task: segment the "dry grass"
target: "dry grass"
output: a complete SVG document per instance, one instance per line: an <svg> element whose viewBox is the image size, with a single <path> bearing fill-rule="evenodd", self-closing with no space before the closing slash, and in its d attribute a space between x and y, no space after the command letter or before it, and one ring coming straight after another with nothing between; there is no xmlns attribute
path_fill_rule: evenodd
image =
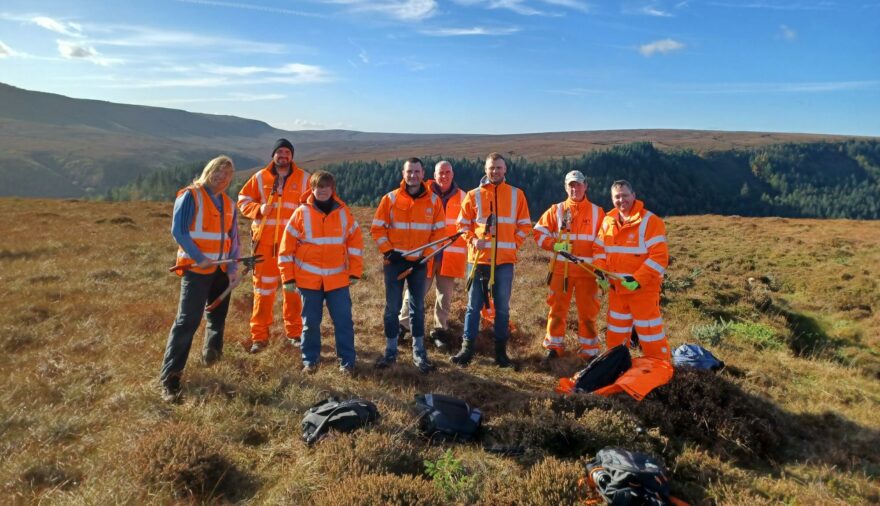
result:
<svg viewBox="0 0 880 506"><path fill-rule="evenodd" d="M499 370L492 365L489 339L479 342L480 355L471 367L459 370L434 351L440 371L426 378L405 361L388 372L374 372L368 365L383 349L381 316L383 301L378 253L367 247L366 280L354 289L359 376L347 379L335 372L330 320L325 320L324 366L313 377L300 374L300 358L275 342L260 356L248 356L235 342L248 335L249 283L235 292L227 327L227 345L223 360L208 370L192 359L185 372L185 402L173 407L160 402L156 379L178 296L177 278L165 272L175 255L169 231L169 203L122 204L2 199L3 225L0 343L4 387L0 396L0 483L8 502L66 504L202 502L404 504L441 504L445 497L425 473L423 460L436 461L446 449L419 436L411 409L414 394L435 391L459 396L485 411L487 440L520 450L513 456L486 452L477 444L453 445L454 455L476 481L459 503L500 504L566 504L578 496L572 485L585 459L604 445L619 445L652 452L668 464L674 493L696 504L869 504L878 502L880 371L880 223L698 216L667 219L673 260L662 302L673 346L699 340L729 365L719 375L679 372L672 382L638 404L628 398L557 397L551 393L558 377L574 373L578 360L568 355L547 372L538 365L546 316L545 257L530 242L517 269L511 313L516 326L511 348L520 370ZM330 438L310 450L298 439L303 410L329 395L365 397L376 402L383 416L373 428ZM462 321L464 305L460 297L454 304L452 321ZM357 209L358 221L369 224L370 209Z"/></svg>

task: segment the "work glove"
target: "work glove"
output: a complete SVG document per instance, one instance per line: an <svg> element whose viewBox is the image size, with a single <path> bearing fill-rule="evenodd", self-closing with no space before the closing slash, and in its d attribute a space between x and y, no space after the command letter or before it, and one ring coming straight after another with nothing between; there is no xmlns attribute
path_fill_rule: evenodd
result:
<svg viewBox="0 0 880 506"><path fill-rule="evenodd" d="M268 214L272 209L268 204L261 204L260 208L259 209L261 216L264 216Z"/></svg>
<svg viewBox="0 0 880 506"><path fill-rule="evenodd" d="M631 276L625 276L623 281L621 281L621 285L628 290L633 291L640 287L639 283Z"/></svg>
<svg viewBox="0 0 880 506"><path fill-rule="evenodd" d="M295 280L290 280L283 283L283 290L286 292L292 292L296 291L296 285Z"/></svg>
<svg viewBox="0 0 880 506"><path fill-rule="evenodd" d="M402 253L396 250L390 250L384 254L385 261L391 264L396 264L401 263L406 261Z"/></svg>
<svg viewBox="0 0 880 506"><path fill-rule="evenodd" d="M596 275L597 279L597 284L601 290L605 291L609 290L610 286L609 282L603 273L599 271L594 271Z"/></svg>
<svg viewBox="0 0 880 506"><path fill-rule="evenodd" d="M564 251L570 254L571 250L571 246L570 243L559 241L560 242L555 242L553 246L553 251L559 253L557 252Z"/></svg>
<svg viewBox="0 0 880 506"><path fill-rule="evenodd" d="M350 286L355 286L360 279L360 278L355 276L349 276L349 282Z"/></svg>

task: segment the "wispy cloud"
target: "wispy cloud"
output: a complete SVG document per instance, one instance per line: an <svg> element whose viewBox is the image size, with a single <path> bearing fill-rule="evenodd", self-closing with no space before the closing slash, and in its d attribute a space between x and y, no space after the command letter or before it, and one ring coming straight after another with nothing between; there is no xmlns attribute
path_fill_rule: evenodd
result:
<svg viewBox="0 0 880 506"><path fill-rule="evenodd" d="M435 15L438 10L436 0L318 0L328 4L345 5L354 12L377 12L402 21L414 21L426 19Z"/></svg>
<svg viewBox="0 0 880 506"><path fill-rule="evenodd" d="M640 9L639 12L646 15L658 17L672 17L673 15L668 12L651 5L648 6L645 6Z"/></svg>
<svg viewBox="0 0 880 506"><path fill-rule="evenodd" d="M805 82L769 83L741 82L737 83L713 83L701 85L671 85L664 87L674 92L682 93L719 94L752 94L775 93L817 93L849 91L880 88L880 80L863 80L861 81L827 81Z"/></svg>
<svg viewBox="0 0 880 506"><path fill-rule="evenodd" d="M0 40L0 58L13 57L20 55L7 45Z"/></svg>
<svg viewBox="0 0 880 506"><path fill-rule="evenodd" d="M179 2L209 6L261 11L271 13L282 14L306 17L326 17L320 14L284 8L260 5L248 3L211 0L175 0Z"/></svg>
<svg viewBox="0 0 880 506"><path fill-rule="evenodd" d="M590 12L590 5L584 2L576 0L541 0L545 3L552 5L564 7L586 13Z"/></svg>
<svg viewBox="0 0 880 506"><path fill-rule="evenodd" d="M772 0L770 1L736 2L709 2L708 5L731 8L756 9L761 9L791 11L804 11L829 10L835 7L835 2L821 0L813 1L796 1Z"/></svg>
<svg viewBox="0 0 880 506"><path fill-rule="evenodd" d="M309 83L326 82L332 80L328 72L317 66L299 63L289 63L278 67L239 66L241 67L230 66L208 65L203 67L204 71L216 75L235 76L239 77L263 74L291 76L302 83Z"/></svg>
<svg viewBox="0 0 880 506"><path fill-rule="evenodd" d="M539 1L521 0L455 0L455 2L461 5L470 6L478 5L488 9L505 9L521 15L530 16L562 16L565 14L559 11L553 12L549 12L534 6ZM590 12L590 4L581 0L539 0L541 4L548 6L561 7L585 13Z"/></svg>
<svg viewBox="0 0 880 506"><path fill-rule="evenodd" d="M101 66L109 66L122 63L125 61L118 58L110 58L102 56L95 48L85 43L61 40L56 41L59 54L66 59L80 59L88 61Z"/></svg>
<svg viewBox="0 0 880 506"><path fill-rule="evenodd" d="M108 88L140 89L147 88L208 88L238 86L254 86L274 84L300 85L333 82L336 78L321 67L298 63L291 63L278 67L202 65L194 68L180 68L179 76L167 77L167 73L163 76L151 78L141 77L137 78L115 77L105 79L106 83L100 86Z"/></svg>
<svg viewBox="0 0 880 506"><path fill-rule="evenodd" d="M29 19L30 22L47 30L71 37L82 37L82 25L72 22L59 21L46 16L36 16Z"/></svg>
<svg viewBox="0 0 880 506"><path fill-rule="evenodd" d="M784 24L780 26L780 36L786 40L792 41L797 39L797 32L793 29Z"/></svg>
<svg viewBox="0 0 880 506"><path fill-rule="evenodd" d="M428 29L421 31L424 35L440 37L467 36L504 36L514 34L521 30L516 27L502 27L504 28L475 26L468 28L442 28Z"/></svg>
<svg viewBox="0 0 880 506"><path fill-rule="evenodd" d="M683 49L687 46L682 43L669 38L656 41L643 45L639 47L639 52L646 57L652 56L657 53L666 54Z"/></svg>
<svg viewBox="0 0 880 506"><path fill-rule="evenodd" d="M187 32L171 31L142 26L120 25L101 26L96 31L107 33L109 37L89 39L91 43L101 45L144 48L151 47L175 47L222 48L223 50L240 53L256 53L279 54L286 52L284 44L262 42L225 37L218 37Z"/></svg>

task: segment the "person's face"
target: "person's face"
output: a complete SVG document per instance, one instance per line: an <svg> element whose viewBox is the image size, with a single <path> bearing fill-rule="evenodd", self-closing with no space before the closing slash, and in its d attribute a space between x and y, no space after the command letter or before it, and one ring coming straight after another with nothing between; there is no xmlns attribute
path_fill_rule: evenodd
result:
<svg viewBox="0 0 880 506"><path fill-rule="evenodd" d="M293 157L293 152L289 149L285 147L281 147L274 153L273 158L276 167L283 169L289 167Z"/></svg>
<svg viewBox="0 0 880 506"><path fill-rule="evenodd" d="M212 172L207 181L207 184L213 193L221 193L226 191L233 177L234 167L230 164Z"/></svg>
<svg viewBox="0 0 880 506"><path fill-rule="evenodd" d="M504 160L499 158L495 160L488 159L485 163L485 173L489 180L494 184L500 184L504 179L506 172L506 164Z"/></svg>
<svg viewBox="0 0 880 506"><path fill-rule="evenodd" d="M567 194L570 199L574 201L582 201L586 193L587 187L585 183L577 181L571 181L566 185Z"/></svg>
<svg viewBox="0 0 880 506"><path fill-rule="evenodd" d="M442 164L435 169L434 175L435 179L442 190L446 190L451 186L454 176L454 172L450 164Z"/></svg>
<svg viewBox="0 0 880 506"><path fill-rule="evenodd" d="M635 200L635 193L625 186L618 186L613 188L612 187L611 196L614 207L624 214L629 214Z"/></svg>
<svg viewBox="0 0 880 506"><path fill-rule="evenodd" d="M418 163L405 162L404 167L402 172L403 178L407 186L418 186L423 182L424 172L422 165Z"/></svg>
<svg viewBox="0 0 880 506"><path fill-rule="evenodd" d="M333 191L333 187L329 184L321 184L314 188L312 192L316 200L323 202L331 198Z"/></svg>

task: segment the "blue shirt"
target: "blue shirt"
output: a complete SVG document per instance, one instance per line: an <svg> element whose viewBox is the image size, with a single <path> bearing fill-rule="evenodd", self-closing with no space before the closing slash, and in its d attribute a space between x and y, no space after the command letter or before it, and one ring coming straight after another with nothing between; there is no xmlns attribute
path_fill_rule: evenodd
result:
<svg viewBox="0 0 880 506"><path fill-rule="evenodd" d="M197 263L204 261L206 257L199 249L190 235L189 229L195 214L195 202L191 192L187 190L175 200L172 219L171 233L175 240L189 257ZM238 218L237 209L233 209L233 225L229 234L231 245L230 258L239 258L240 247L237 223ZM208 186L203 186L222 216L224 212L224 200L221 195L212 193ZM237 270L237 263L233 263L228 266L227 272L231 277Z"/></svg>

